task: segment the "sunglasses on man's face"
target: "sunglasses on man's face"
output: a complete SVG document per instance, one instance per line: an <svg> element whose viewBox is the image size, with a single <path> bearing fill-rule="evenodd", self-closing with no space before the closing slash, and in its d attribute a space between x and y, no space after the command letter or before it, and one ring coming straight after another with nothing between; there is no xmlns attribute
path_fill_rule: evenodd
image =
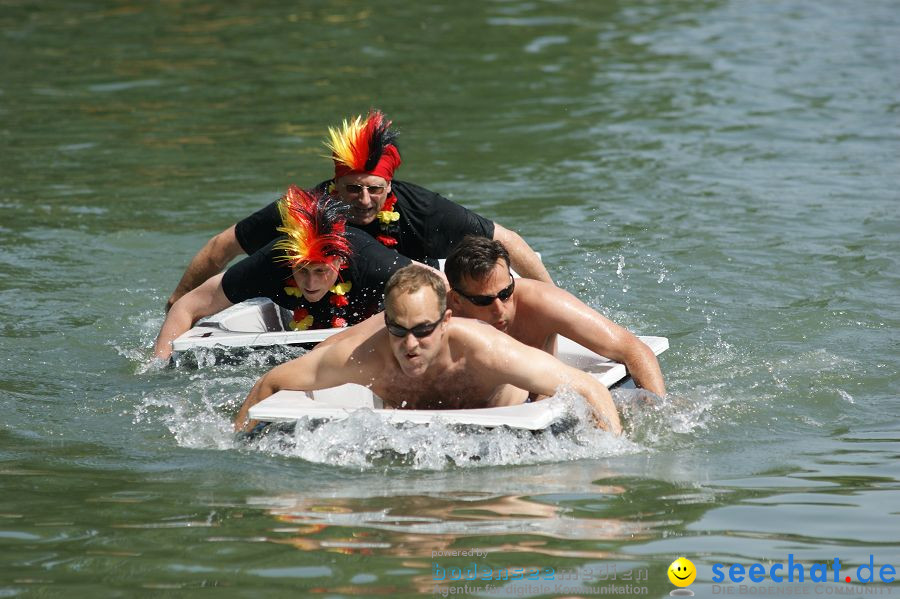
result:
<svg viewBox="0 0 900 599"><path fill-rule="evenodd" d="M468 295L457 289L453 289L460 295L476 306L487 306L493 303L495 299L499 299L500 301L505 303L513 294L515 287L515 279L511 277L511 283L505 288L500 291L495 295Z"/></svg>
<svg viewBox="0 0 900 599"><path fill-rule="evenodd" d="M347 184L344 186L346 191L352 194L357 194L362 193L363 189L366 189L370 195L378 195L384 192L386 186L374 185Z"/></svg>
<svg viewBox="0 0 900 599"><path fill-rule="evenodd" d="M410 328L406 328L390 321L385 314L385 321L388 332L395 337L404 338L411 333L417 338L422 338L430 336L442 322L443 317L432 323L423 323Z"/></svg>

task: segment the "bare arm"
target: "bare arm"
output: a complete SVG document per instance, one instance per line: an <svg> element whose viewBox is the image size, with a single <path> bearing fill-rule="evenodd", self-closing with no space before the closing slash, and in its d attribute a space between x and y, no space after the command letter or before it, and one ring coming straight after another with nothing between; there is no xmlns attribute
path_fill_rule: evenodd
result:
<svg viewBox="0 0 900 599"><path fill-rule="evenodd" d="M621 435L623 431L620 419L608 389L593 376L571 367L566 366L568 373L560 373L564 376L569 377L568 381L579 394L585 398L594 411L602 428L616 435Z"/></svg>
<svg viewBox="0 0 900 599"><path fill-rule="evenodd" d="M487 325L479 324L481 337L486 340L490 347L488 352L472 352L473 359L480 357L489 371L501 377L500 383L507 383L540 395L553 395L561 385L569 385L578 393L583 396L594 411L600 427L617 435L622 434L622 426L617 411L607 388L592 376L579 370L564 364L546 352L523 344Z"/></svg>
<svg viewBox="0 0 900 599"><path fill-rule="evenodd" d="M191 261L178 284L166 304L167 311L183 296L216 274L223 270L228 263L237 256L245 252L237 241L234 224L232 226L210 239Z"/></svg>
<svg viewBox="0 0 900 599"><path fill-rule="evenodd" d="M250 431L256 426L257 421L248 421L250 408L278 391L285 389L304 391L316 390L353 382L358 383L365 381L368 371L365 366L353 362L353 354L352 349L358 345L358 336L347 336L337 343L321 344L305 355L275 367L258 380L243 403L234 421L234 431Z"/></svg>
<svg viewBox="0 0 900 599"><path fill-rule="evenodd" d="M525 241L517 233L494 222L495 229L493 239L502 243L509 253L510 257L511 267L522 277L539 280L552 285L553 281L540 259Z"/></svg>
<svg viewBox="0 0 900 599"><path fill-rule="evenodd" d="M613 322L589 307L567 291L557 288L541 287L540 292L541 302L553 308L546 313L547 323L554 331L580 344L594 352L617 362L624 364L637 385L652 392L661 397L666 395L664 380L657 358L651 349L627 329Z"/></svg>
<svg viewBox="0 0 900 599"><path fill-rule="evenodd" d="M169 358L172 352L172 341L191 328L195 322L201 318L218 312L233 305L231 301L225 296L221 282L224 274L219 274L180 298L169 311L157 337L154 349L154 356L165 360Z"/></svg>

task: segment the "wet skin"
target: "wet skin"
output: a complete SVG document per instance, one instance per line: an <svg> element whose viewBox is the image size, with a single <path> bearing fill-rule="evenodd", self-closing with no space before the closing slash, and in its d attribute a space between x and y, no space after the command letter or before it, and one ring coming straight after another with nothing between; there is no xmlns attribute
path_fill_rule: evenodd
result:
<svg viewBox="0 0 900 599"><path fill-rule="evenodd" d="M519 278L511 296L504 302L497 298L487 306L477 306L455 290L448 293L448 304L454 315L481 320L508 334L520 342L554 354L556 334L565 336L601 355L625 364L637 385L660 396L665 396L665 386L658 362L652 351L629 331L606 318L564 290L542 282ZM484 279L478 280L466 277L461 281L460 290L463 294L494 296L510 284L509 266L501 258Z"/></svg>

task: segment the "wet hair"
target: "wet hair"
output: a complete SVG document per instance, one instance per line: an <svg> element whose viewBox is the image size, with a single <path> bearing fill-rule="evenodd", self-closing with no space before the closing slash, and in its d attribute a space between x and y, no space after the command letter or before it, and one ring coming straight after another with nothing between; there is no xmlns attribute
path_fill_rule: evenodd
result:
<svg viewBox="0 0 900 599"><path fill-rule="evenodd" d="M437 297L439 310L442 318L446 310L446 286L443 280L431 270L420 265L414 263L397 270L390 278L386 284L384 291L385 310L389 311L394 297L402 293L413 293L424 287L430 287L435 293Z"/></svg>
<svg viewBox="0 0 900 599"><path fill-rule="evenodd" d="M501 242L484 237L468 235L457 244L446 259L444 271L452 289L459 289L465 277L479 282L489 275L498 261L502 259L509 269L510 263L509 253Z"/></svg>

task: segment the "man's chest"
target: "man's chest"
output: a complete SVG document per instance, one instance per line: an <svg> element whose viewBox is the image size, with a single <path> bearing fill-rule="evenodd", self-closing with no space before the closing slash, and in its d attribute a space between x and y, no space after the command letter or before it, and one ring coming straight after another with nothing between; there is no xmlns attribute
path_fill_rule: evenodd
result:
<svg viewBox="0 0 900 599"><path fill-rule="evenodd" d="M454 369L427 380L418 380L396 374L387 378L373 390L388 404L397 409L455 409L484 407L493 392L493 387L480 383L462 371Z"/></svg>

